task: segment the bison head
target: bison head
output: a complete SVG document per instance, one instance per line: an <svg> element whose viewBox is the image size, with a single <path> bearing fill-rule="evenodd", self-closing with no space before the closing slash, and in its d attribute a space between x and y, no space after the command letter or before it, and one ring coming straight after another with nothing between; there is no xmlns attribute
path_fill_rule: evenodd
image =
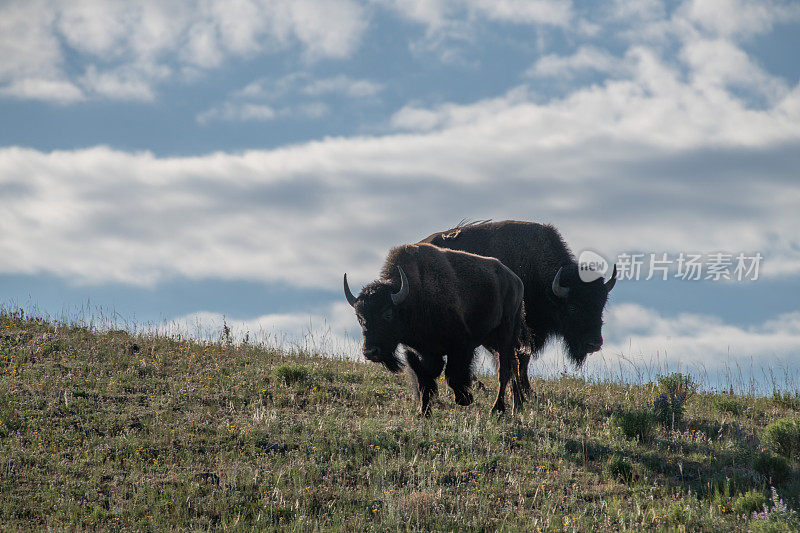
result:
<svg viewBox="0 0 800 533"><path fill-rule="evenodd" d="M364 336L363 353L365 358L371 361L381 363L393 372L400 371L403 362L394 354L400 341L401 324L398 316L399 306L407 299L409 292L409 284L406 276L402 268L398 266L400 277L400 288L396 290L393 286L391 281L385 280L376 281L364 287L357 298L353 295L349 288L346 273L344 277L344 291L348 301L354 308Z"/></svg>
<svg viewBox="0 0 800 533"><path fill-rule="evenodd" d="M588 355L601 349L603 341L601 330L603 322L602 315L609 293L616 281L616 264L610 278L605 283L601 277L591 282L583 282L579 276L577 266L573 264L560 268L553 279L551 287L557 308L557 316L566 347L568 356L576 365L581 366Z"/></svg>

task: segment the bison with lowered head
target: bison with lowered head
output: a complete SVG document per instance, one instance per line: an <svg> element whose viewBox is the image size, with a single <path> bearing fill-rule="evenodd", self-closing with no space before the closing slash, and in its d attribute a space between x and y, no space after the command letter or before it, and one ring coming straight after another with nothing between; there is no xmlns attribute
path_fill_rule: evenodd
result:
<svg viewBox="0 0 800 533"><path fill-rule="evenodd" d="M366 359L382 364L395 373L403 366L395 351L399 344L406 346L406 359L418 390L420 413L429 415L430 401L437 391L436 380L443 368L447 382L454 392L456 403L467 406L474 400L471 391L473 361L475 349L482 345L495 354L499 362L499 388L493 411L505 411L505 388L511 379L515 410L521 406L522 396L517 379L519 366L515 351L520 347L525 350L530 342L524 325L523 284L519 277L497 260L468 253L441 249L428 244L398 246L390 252L379 279L364 287L357 298L352 294L344 275L344 291L348 301L354 308L364 336L363 353Z"/></svg>
<svg viewBox="0 0 800 533"><path fill-rule="evenodd" d="M575 259L559 233L553 226L529 222L503 221L472 223L434 234L420 241L444 248L465 251L498 259L520 277L525 287L524 299L527 325L530 329L532 342L530 353L535 356L550 338L559 337L563 339L568 357L578 366L582 365L588 354L600 350L603 342L601 331L603 310L608 296L616 281L616 264L611 278L606 283L601 278L588 283L581 280ZM524 352L520 354L520 378L526 393L530 388L527 377L528 355Z"/></svg>

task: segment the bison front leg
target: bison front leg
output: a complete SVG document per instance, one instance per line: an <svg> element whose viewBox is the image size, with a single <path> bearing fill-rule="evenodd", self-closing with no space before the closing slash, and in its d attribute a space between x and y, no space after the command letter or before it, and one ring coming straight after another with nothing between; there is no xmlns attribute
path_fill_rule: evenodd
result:
<svg viewBox="0 0 800 533"><path fill-rule="evenodd" d="M432 400L437 394L438 390L436 379L441 373L444 363L441 357L433 358L419 354L412 350L406 350L406 356L409 368L413 375L417 390L416 390L419 401L419 411L422 416L430 416L430 404Z"/></svg>
<svg viewBox="0 0 800 533"><path fill-rule="evenodd" d="M472 381L472 362L474 355L474 348L466 347L461 347L448 353L447 360L447 364L445 368L445 376L448 384L454 393L455 401L458 405L467 406L474 402L474 398L470 389Z"/></svg>

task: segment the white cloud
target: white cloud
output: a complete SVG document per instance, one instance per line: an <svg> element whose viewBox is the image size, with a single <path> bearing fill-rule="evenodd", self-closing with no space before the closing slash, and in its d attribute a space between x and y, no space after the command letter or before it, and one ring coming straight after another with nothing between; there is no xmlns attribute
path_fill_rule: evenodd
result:
<svg viewBox="0 0 800 533"><path fill-rule="evenodd" d="M72 103L84 100L84 95L81 89L69 81L55 79L37 78L30 77L12 81L4 86L0 87L0 94L20 99L40 100L64 104Z"/></svg>
<svg viewBox="0 0 800 533"><path fill-rule="evenodd" d="M447 19L453 16L456 10L457 2L448 2L445 0L374 0L379 4L387 6L408 19L421 24L424 24L430 28L440 28L446 23Z"/></svg>
<svg viewBox="0 0 800 533"><path fill-rule="evenodd" d="M306 61L350 57L361 43L375 4L424 27L424 38L410 44L412 50L435 50L442 61L474 66L477 60L465 52L465 46L477 47L486 23L524 25L557 29L572 42L584 42L584 38L609 37L608 30L635 43L666 43L675 38L681 45L698 39L735 41L768 32L775 25L800 19L800 6L786 2L751 0L690 0L669 12L662 3L640 0L587 9L579 17L569 0L371 0L239 0L235 2L183 0L173 2L106 0L77 0L69 3L52 0L11 0L0 5L0 94L68 103L92 97L152 100L158 84L181 75L196 74L222 66L228 60L298 49ZM569 58L551 54L540 60L533 72L538 75L589 68L604 72L614 72L613 58L587 43ZM354 97L376 94L382 88L371 81L333 77L331 90L322 85L317 90L341 91ZM548 34L539 30L536 37L542 52ZM602 25L610 21L624 25L620 28Z"/></svg>
<svg viewBox="0 0 800 533"><path fill-rule="evenodd" d="M156 77L156 73L152 72L155 68L149 72L138 69L117 69L101 72L94 65L90 65L79 81L80 85L84 87L86 93L101 96L108 99L138 101L152 101L155 97L149 81ZM162 69L162 77L167 77L168 73Z"/></svg>
<svg viewBox="0 0 800 533"><path fill-rule="evenodd" d="M330 94L337 94L356 99L377 96L384 88L383 84L367 79L352 78L342 74L331 77L313 78L309 73L301 72L296 72L273 80L265 77L258 78L232 94L233 98L248 99L258 99L277 100L288 95L295 96L301 95L310 96L320 96Z"/></svg>
<svg viewBox="0 0 800 533"><path fill-rule="evenodd" d="M324 102L308 102L310 103L303 104L297 107L296 110L288 109L288 113L297 115L311 119L318 119L326 116L330 113L330 109Z"/></svg>
<svg viewBox="0 0 800 533"><path fill-rule="evenodd" d="M634 21L640 23L644 21L660 20L666 18L666 11L665 4L658 0L614 0L610 7L610 13L612 18L620 20Z"/></svg>
<svg viewBox="0 0 800 533"><path fill-rule="evenodd" d="M3 2L0 6L0 94L15 97L69 103L81 100L83 95L80 89L64 78L62 72L63 60L58 40L52 31L55 16L44 1L20 1Z"/></svg>
<svg viewBox="0 0 800 533"><path fill-rule="evenodd" d="M800 236L795 213L800 200L791 154L800 143L800 88L770 76L730 40L694 38L683 44L678 60L664 59L656 47L634 46L616 60L591 47L551 69L584 68L598 58L622 75L545 102L525 85L498 97L463 105L407 106L391 117L394 133L378 137L332 138L271 150L164 158L103 148L46 153L18 148L0 149L0 187L10 191L0 206L0 273L49 273L88 283L111 281L150 284L174 277L264 280L308 287L335 287L343 270L351 270L355 279L372 280L389 246L415 240L464 218L529 219L557 223L575 250L591 247L610 255L631 250L763 252L765 275L800 273ZM292 92L369 91L349 77L315 80L298 73L274 83L258 79L223 104L199 115L197 120L272 120L279 117L317 118L330 111L324 103L311 101L276 107L266 95ZM765 98L756 106L733 90L742 87ZM85 89L103 92L102 72ZM92 37L90 48L111 46L105 40ZM246 38L235 46L248 49Z"/></svg>
<svg viewBox="0 0 800 533"><path fill-rule="evenodd" d="M362 34L367 26L365 13L360 4L347 0L338 0L321 2L317 0L292 0L290 4L290 16L296 36L303 44L308 55L312 57L345 57L354 51Z"/></svg>
<svg viewBox="0 0 800 533"><path fill-rule="evenodd" d="M312 81L301 90L308 95L317 96L325 94L334 93L342 94L351 98L358 98L371 97L375 96L383 90L383 85L366 79L353 79L344 75L339 75L334 77L317 79Z"/></svg>
<svg viewBox="0 0 800 533"><path fill-rule="evenodd" d="M568 0L468 0L464 3L471 9L476 11L490 19L519 24L545 24L564 27L568 25L572 18L572 2Z"/></svg>
<svg viewBox="0 0 800 533"><path fill-rule="evenodd" d="M800 349L800 312L787 313L747 328L726 323L715 316L684 313L667 317L653 309L630 303L612 303L605 310L604 347L600 352L590 355L582 369L577 370L567 361L560 345L556 343L546 346L541 356L530 364L529 369L533 375L558 376L564 371L594 377L652 381L660 374L678 371L690 374L703 381L703 386L724 387L733 386L745 393L751 387L759 392L771 393L773 386L798 386L797 377L786 371ZM170 320L158 328L160 332L213 340L219 339L224 325L228 326L233 339L277 345L289 350L298 348L322 354L361 360L361 333L352 308L342 300L312 313L304 312L273 314L244 319L208 312L197 312ZM493 373L491 358L481 350L478 355L481 371Z"/></svg>
<svg viewBox="0 0 800 533"><path fill-rule="evenodd" d="M373 280L389 246L420 239L463 218L530 219L556 223L575 250L592 247L610 255L624 250L763 252L763 275L800 272L800 235L795 214L800 198L790 155L800 142L800 89L795 89L771 108L754 111L735 98L710 99L645 51L632 52L637 77L580 90L564 99L536 105L519 89L502 98L430 110L427 131L372 137L334 138L272 150L161 159L149 153L129 153L103 148L47 153L14 147L0 150L0 186L17 192L5 195L0 210L0 271L10 273L46 272L87 283L110 281L149 284L173 277L263 280L307 287L337 287L342 271L349 270L355 282Z"/></svg>
<svg viewBox="0 0 800 533"><path fill-rule="evenodd" d="M718 79L701 71L686 83L681 72L663 61L653 50L643 47L635 47L626 52L623 67L632 73L630 78L605 81L603 86L593 86L576 90L562 99L555 99L543 105L537 105L526 99L524 90L512 90L505 97L481 101L473 105L443 105L434 109L408 107L400 110L392 119L392 124L399 127L421 131L434 128L446 130L463 126L471 131L482 129L488 134L497 133L495 126L510 134L503 126L524 125L528 130L519 129L519 134L529 136L536 131L535 140L529 141L543 147L572 146L594 137L624 140L667 148L688 150L711 146L768 146L782 140L797 140L800 134L794 105L800 94L800 87L793 88L765 110L755 109L722 87L715 91L708 91L710 80ZM758 69L736 74L739 83L754 84L764 79ZM735 76L729 71L723 71L726 80Z"/></svg>
<svg viewBox="0 0 800 533"><path fill-rule="evenodd" d="M345 301L329 305L315 313L302 312L269 314L247 319L225 316L215 312L201 311L174 318L153 328L158 332L169 335L178 335L207 340L219 340L223 335L223 328L227 326L232 340L240 342L246 339L252 343L262 343L272 346L277 346L287 350L300 349L310 352L340 357L360 358L361 337L352 308Z"/></svg>
<svg viewBox="0 0 800 533"><path fill-rule="evenodd" d="M795 375L787 371L800 350L800 314L796 312L784 314L760 324L744 327L726 323L715 316L683 313L672 317L664 316L656 310L631 303L616 304L612 301L606 309L604 330L605 344L600 352L590 355L582 372L586 375L652 381L660 374L676 371L688 373L700 378L706 386L727 388L731 385L741 392L771 392L774 386L795 388L800 385ZM556 375L563 370L573 371L558 345L547 346L541 358L530 365L534 374Z"/></svg>
<svg viewBox="0 0 800 533"><path fill-rule="evenodd" d="M551 77L568 78L584 71L592 71L609 74L624 72L625 66L623 61L604 50L591 46L582 46L571 56L563 56L552 54L541 57L528 71L528 75L536 77Z"/></svg>
<svg viewBox="0 0 800 533"><path fill-rule="evenodd" d="M409 47L417 56L433 51L440 62L475 68L479 63L464 52L464 45L483 46L479 39L488 23L521 26L533 26L538 29L557 28L567 31L575 30L579 35L592 35L598 31L598 26L583 18L573 25L574 14L571 0L371 0L376 4L386 7L401 17L423 27L425 31L423 37L411 41ZM538 31L537 39L542 39L542 33Z"/></svg>
<svg viewBox="0 0 800 533"><path fill-rule="evenodd" d="M411 106L406 106L393 114L390 121L393 128L403 130L408 130L420 132L425 131L429 131L441 126L443 115L435 110L427 109Z"/></svg>
<svg viewBox="0 0 800 533"><path fill-rule="evenodd" d="M694 86L706 92L719 92L732 87L747 89L773 102L785 96L790 88L783 79L770 75L760 67L740 48L729 41L720 39L710 40L699 39L686 44L682 51L682 56L690 68Z"/></svg>
<svg viewBox="0 0 800 533"><path fill-rule="evenodd" d="M276 109L271 106L259 103L229 101L200 113L196 117L197 123L204 124L216 120L231 122L256 121L266 122L279 118L300 118L314 120L327 116L330 112L329 106L322 102L310 102L296 106L284 107Z"/></svg>
<svg viewBox="0 0 800 533"><path fill-rule="evenodd" d="M115 1L78 0L57 6L50 2L46 9L55 15L55 23L51 29L55 35L63 38L70 47L81 52L93 55L119 55L123 53L125 47L124 43L130 30L129 23L126 19L137 16L139 9L123 2Z"/></svg>
<svg viewBox="0 0 800 533"><path fill-rule="evenodd" d="M390 120L392 127L402 130L425 131L468 125L491 120L499 114L508 111L511 107L519 106L523 107L529 103L527 87L516 87L501 97L483 100L475 105L444 104L435 109L428 109L415 106L407 106L401 109L392 116Z"/></svg>
<svg viewBox="0 0 800 533"><path fill-rule="evenodd" d="M778 0L686 0L672 9L668 9L669 4L652 0L642 0L626 1L615 1L609 12L608 19L623 27L611 29L616 37L621 37L633 44L654 44L664 47L677 43L681 45L699 39L715 40L722 39L734 42L744 41L769 32L777 25L794 23L800 20L800 4Z"/></svg>
<svg viewBox="0 0 800 533"><path fill-rule="evenodd" d="M267 2L255 0L197 2L190 0L171 2L146 1L133 3L120 0L87 0L60 2L54 0L12 1L0 5L0 92L22 98L50 99L65 103L81 99L78 75L70 73L64 66L66 54L73 52L71 59L87 69L82 81L87 84L88 94L111 98L148 100L152 98L153 86L166 78L164 70L171 74L176 61L178 68L210 69L220 66L225 59L281 51L297 45L308 60L347 57L355 50L367 25L364 8L353 0L282 0ZM72 91L60 96L55 89L72 84Z"/></svg>
<svg viewBox="0 0 800 533"><path fill-rule="evenodd" d="M432 0L423 1L417 0L377 0L377 2L389 6L401 15L411 20L425 25L433 32L456 24L473 22L477 19L485 19L516 24L543 24L563 27L570 23L573 16L572 2L568 0L458 0L454 1Z"/></svg>
<svg viewBox="0 0 800 533"><path fill-rule="evenodd" d="M233 92L231 96L235 98L246 99L257 99L276 100L288 95L300 92L300 86L308 80L309 74L302 72L295 72L276 79L261 77L251 82L244 87Z"/></svg>
<svg viewBox="0 0 800 533"><path fill-rule="evenodd" d="M683 15L690 20L698 24L704 29L724 37L747 37L768 32L777 23L784 23L800 19L800 7L797 3L766 0L690 0L683 5L681 9Z"/></svg>
<svg viewBox="0 0 800 533"><path fill-rule="evenodd" d="M362 101L367 98L377 102L377 96L383 89L383 85L366 79L354 79L344 75L314 79L307 73L297 72L273 80L262 77L251 82L242 88L232 92L227 101L222 104L197 115L198 122L204 123L212 119L218 119L231 121L261 119L265 120L277 117L311 119L319 119L329 115L331 110L328 104L317 99L332 95L340 95L353 100ZM253 113L256 110L263 110L264 114ZM265 101L270 102L271 106L263 105Z"/></svg>
<svg viewBox="0 0 800 533"><path fill-rule="evenodd" d="M201 125L213 120L232 121L269 121L276 118L279 114L271 107L266 105L247 103L235 103L227 102L218 107L215 107L200 113L197 116L197 120Z"/></svg>

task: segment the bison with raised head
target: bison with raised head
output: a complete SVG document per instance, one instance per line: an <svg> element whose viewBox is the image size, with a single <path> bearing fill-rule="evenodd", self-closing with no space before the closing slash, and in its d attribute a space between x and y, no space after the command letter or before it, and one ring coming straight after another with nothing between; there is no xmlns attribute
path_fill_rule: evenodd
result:
<svg viewBox="0 0 800 533"><path fill-rule="evenodd" d="M348 301L354 308L364 336L363 353L367 360L383 364L390 371L397 372L404 364L395 352L400 343L405 347L407 362L417 387L420 413L429 415L430 401L437 391L436 380L443 370L458 404L469 405L474 400L471 391L473 358L476 348L482 345L495 354L499 362L499 388L493 411L505 411L505 388L511 379L515 410L520 406L523 398L517 378L519 366L516 353L517 348L527 350L530 342L524 325L523 284L520 278L498 260L458 251L446 250L427 244L398 246L390 252L379 279L365 286L357 297L353 295L344 276L344 291Z"/></svg>
<svg viewBox="0 0 800 533"><path fill-rule="evenodd" d="M550 338L557 337L563 339L568 357L578 366L582 365L588 354L600 350L603 342L601 331L603 310L609 293L616 281L616 265L608 282L599 279L586 283L580 280L578 266L574 257L557 230L552 226L529 222L503 221L499 222L481 222L462 225L446 231L434 233L421 241L444 248L469 252L498 259L520 277L525 286L524 297L527 324L532 334L531 354L536 355ZM529 356L521 352L520 373L523 389L530 391L527 373Z"/></svg>

